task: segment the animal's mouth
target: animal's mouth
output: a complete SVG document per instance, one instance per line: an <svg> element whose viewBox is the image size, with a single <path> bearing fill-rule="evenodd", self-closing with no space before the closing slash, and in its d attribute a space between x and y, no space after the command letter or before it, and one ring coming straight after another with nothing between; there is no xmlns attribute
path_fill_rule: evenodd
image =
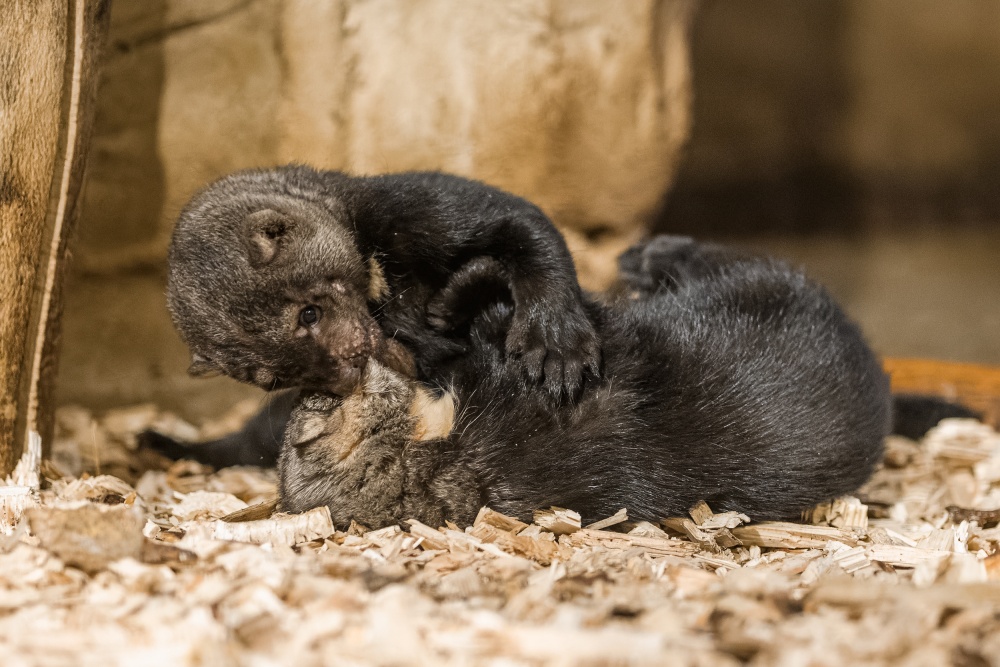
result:
<svg viewBox="0 0 1000 667"><path fill-rule="evenodd" d="M336 360L333 376L323 388L342 397L353 393L361 384L370 356L369 354L356 354L349 357Z"/></svg>
<svg viewBox="0 0 1000 667"><path fill-rule="evenodd" d="M333 366L331 374L322 385L325 389L339 395L344 396L356 390L361 384L370 359L409 375L413 375L412 360L399 343L391 339L387 339L376 322L364 322L352 337L353 343L331 353L330 358Z"/></svg>

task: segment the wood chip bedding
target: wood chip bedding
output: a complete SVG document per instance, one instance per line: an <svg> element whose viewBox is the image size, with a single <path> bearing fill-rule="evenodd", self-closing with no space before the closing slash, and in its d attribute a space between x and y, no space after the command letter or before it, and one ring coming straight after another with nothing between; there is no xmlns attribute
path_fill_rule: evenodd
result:
<svg viewBox="0 0 1000 667"><path fill-rule="evenodd" d="M355 523L347 532L335 532L325 508L297 515L273 514L274 472L247 468L216 471L185 461L168 466L135 451L134 433L151 425L186 437L218 432L239 421L246 409L200 430L147 405L95 417L80 408L63 409L51 460L41 463L42 488L26 466L0 489L0 650L4 665L480 665L1000 665L1000 435L976 421L946 421L919 443L891 437L884 466L856 497L838 499L807 512L801 522L753 524L737 512L717 513L703 503L658 524L630 522L625 511L586 527L570 508L541 508L531 526L485 508L468 530L419 524L370 530Z"/></svg>

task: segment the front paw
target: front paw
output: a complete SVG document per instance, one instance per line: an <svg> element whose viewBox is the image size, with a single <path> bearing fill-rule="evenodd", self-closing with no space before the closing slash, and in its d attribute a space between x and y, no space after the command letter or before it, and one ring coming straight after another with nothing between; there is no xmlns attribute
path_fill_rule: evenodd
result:
<svg viewBox="0 0 1000 667"><path fill-rule="evenodd" d="M701 246L690 237L668 235L659 235L633 245L618 258L619 278L627 289L647 293L651 293L661 289L674 287L685 264L691 263L698 253Z"/></svg>
<svg viewBox="0 0 1000 667"><path fill-rule="evenodd" d="M506 348L508 355L521 360L530 379L542 383L547 391L556 399L566 396L572 399L577 397L587 376L595 378L600 377L601 353L600 344L592 323L578 303L564 308L543 308L538 305L517 308L507 336Z"/></svg>
<svg viewBox="0 0 1000 667"><path fill-rule="evenodd" d="M455 310L452 306L448 299L448 295L437 294L433 300L428 303L426 310L426 320L428 325L432 330L443 333L450 331L456 328L461 324L455 314Z"/></svg>
<svg viewBox="0 0 1000 667"><path fill-rule="evenodd" d="M482 256L470 260L451 276L448 282L429 302L426 307L427 323L433 329L439 332L450 332L459 331L464 327L489 304L509 297L508 276L502 265L496 260L490 257Z"/></svg>

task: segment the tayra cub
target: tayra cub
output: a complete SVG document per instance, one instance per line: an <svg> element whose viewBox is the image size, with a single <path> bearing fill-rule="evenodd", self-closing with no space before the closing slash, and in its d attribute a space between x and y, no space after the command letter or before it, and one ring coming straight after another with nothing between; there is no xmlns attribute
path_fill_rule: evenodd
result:
<svg viewBox="0 0 1000 667"><path fill-rule="evenodd" d="M492 257L514 307L503 347L530 379L558 399L576 396L586 377L600 375L600 349L592 324L586 316L570 255L560 233L537 207L518 197L474 181L439 173L408 173L360 178L298 165L234 173L204 188L180 213L169 251L168 304L179 332L192 351L191 374L222 373L268 390L304 386L345 394L355 386L369 357L429 381L439 379L448 359L462 352L461 339L450 330L463 324L448 284L455 272L475 257ZM405 368L403 348L410 350L415 366Z"/></svg>
<svg viewBox="0 0 1000 667"><path fill-rule="evenodd" d="M455 398L447 392L437 396L421 384L371 359L366 366L360 384L344 398L322 391L304 391L292 412L278 464L282 511L298 512L327 504L336 525L344 529L353 520L368 526L385 526L412 518L437 526L454 517L468 523L479 509L480 496L475 477L449 439L454 422Z"/></svg>
<svg viewBox="0 0 1000 667"><path fill-rule="evenodd" d="M790 518L816 503L853 490L865 482L880 459L891 412L887 378L860 333L822 288L780 262L732 255L722 249L663 236L623 256L624 295L607 303L586 304L604 351L604 379L586 384L577 403L554 404L505 353L503 339L516 311L509 298L487 285L498 274L492 259L473 259L455 278L476 294L500 294L471 319L467 352L451 364L446 386L458 402L452 429L436 428L440 437L424 444L412 436L414 413L404 393L395 423L387 417L393 402L373 390L365 395L380 408L346 410L352 396L341 404L305 393L290 423L281 458L283 504L291 510L326 504L340 520L365 516L376 526L414 517L468 524L481 504L524 519L536 508L557 505L577 509L587 521L606 516L625 506L632 518L652 520L682 513L702 499L718 510L740 510L755 519ZM313 433L323 434L325 445L313 448Z"/></svg>
<svg viewBox="0 0 1000 667"><path fill-rule="evenodd" d="M636 519L681 513L699 499L719 509L739 509L758 519L795 516L804 507L859 487L878 461L891 414L887 380L862 336L823 289L783 264L663 236L623 256L621 297L600 304L581 295L565 244L549 221L530 203L476 182L435 173L360 178L298 166L238 173L210 185L180 215L170 250L168 298L175 323L192 350L194 373L218 371L265 388L302 387L314 413L336 405L315 398L326 394L353 396L371 362L452 393L459 403L450 435L418 451L430 457L423 479L432 488L437 471L460 470L471 485L442 486L441 515L462 523L470 505L486 504L513 515L527 516L533 508L562 504L595 519L626 507ZM208 450L213 464L272 462L277 448L265 441L257 452L236 437ZM297 474L319 480L332 473L327 458L304 461ZM256 431L281 431L287 411L276 420L254 420ZM313 493L309 501L334 505L338 500ZM285 499L290 505L295 487L287 477ZM282 400L287 410L297 399L291 394Z"/></svg>

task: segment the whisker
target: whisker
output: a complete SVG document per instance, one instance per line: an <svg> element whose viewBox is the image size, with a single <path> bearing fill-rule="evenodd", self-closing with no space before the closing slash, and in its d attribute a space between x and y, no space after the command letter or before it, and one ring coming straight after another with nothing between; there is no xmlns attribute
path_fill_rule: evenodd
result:
<svg viewBox="0 0 1000 667"><path fill-rule="evenodd" d="M389 299L370 314L373 316L377 315L391 303L392 303L393 298L397 298L412 288L412 286L406 288L402 290L397 294L393 297Z"/></svg>

